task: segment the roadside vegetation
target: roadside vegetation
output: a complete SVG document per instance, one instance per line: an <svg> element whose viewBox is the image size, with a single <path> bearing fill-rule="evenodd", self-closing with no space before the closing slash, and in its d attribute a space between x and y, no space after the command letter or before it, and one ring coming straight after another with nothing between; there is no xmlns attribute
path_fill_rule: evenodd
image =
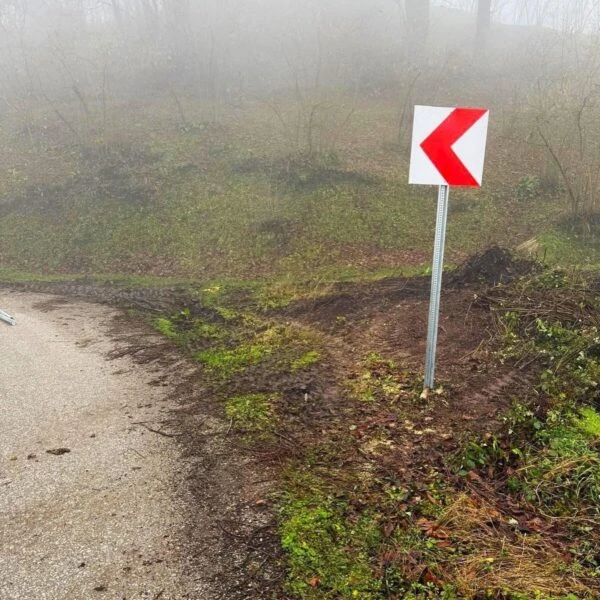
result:
<svg viewBox="0 0 600 600"><path fill-rule="evenodd" d="M292 301L276 308L260 305L261 291L244 296L221 293L195 314L188 310L155 320L156 328L189 351L203 366L208 387L223 404L223 411L244 448L278 464L282 477L273 499L278 518L276 533L284 555L286 577L281 586L289 598L489 598L561 600L597 597L599 575L600 425L598 380L599 312L595 290L599 284L594 274L531 266L532 273L493 287L472 283L449 294L445 302L463 304L486 322L491 334L469 359L486 378L466 374L442 375L439 389L426 400L421 395L420 355L391 355L383 340L369 336L369 321L381 314L382 300L376 289L392 289L401 297L412 280L394 279L370 283L342 284L323 296L303 298L297 292ZM498 396L493 371L526 373L525 382L510 380L492 420L482 395ZM353 310L334 308L340 297L352 297ZM494 253L489 252L469 262L481 269ZM453 413L469 410L466 421L452 422ZM372 312L355 314L360 303ZM354 354L343 349L356 343Z"/></svg>

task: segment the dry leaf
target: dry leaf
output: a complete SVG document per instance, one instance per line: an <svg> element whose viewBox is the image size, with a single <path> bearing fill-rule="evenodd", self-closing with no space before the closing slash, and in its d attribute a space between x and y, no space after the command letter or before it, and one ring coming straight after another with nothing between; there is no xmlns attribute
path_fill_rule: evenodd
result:
<svg viewBox="0 0 600 600"><path fill-rule="evenodd" d="M438 587L443 587L443 582L437 577L427 568L426 568L421 577L423 583L430 583Z"/></svg>
<svg viewBox="0 0 600 600"><path fill-rule="evenodd" d="M450 535L448 531L438 526L438 524L434 521L429 520L425 518L422 518L417 521L419 528L423 531L424 535L435 539L444 540L448 539Z"/></svg>
<svg viewBox="0 0 600 600"><path fill-rule="evenodd" d="M472 470L468 472L466 476L468 480L472 482L475 481L481 481L481 477L473 470Z"/></svg>
<svg viewBox="0 0 600 600"><path fill-rule="evenodd" d="M389 538L392 534L395 528L395 524L390 522L385 525L384 530L384 536Z"/></svg>

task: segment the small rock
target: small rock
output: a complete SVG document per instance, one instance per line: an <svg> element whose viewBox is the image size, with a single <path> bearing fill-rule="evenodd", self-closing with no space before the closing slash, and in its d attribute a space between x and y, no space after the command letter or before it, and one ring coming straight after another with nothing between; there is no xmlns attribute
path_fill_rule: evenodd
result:
<svg viewBox="0 0 600 600"><path fill-rule="evenodd" d="M60 448L50 449L46 450L46 453L59 456L68 453L72 452L69 448L63 447L58 447Z"/></svg>

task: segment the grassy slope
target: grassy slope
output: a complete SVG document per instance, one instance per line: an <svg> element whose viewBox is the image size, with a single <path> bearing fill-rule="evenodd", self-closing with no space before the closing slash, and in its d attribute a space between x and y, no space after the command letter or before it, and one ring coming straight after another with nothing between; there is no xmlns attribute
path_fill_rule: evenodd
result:
<svg viewBox="0 0 600 600"><path fill-rule="evenodd" d="M360 103L349 123L336 133L335 149L310 160L292 152L293 148L268 108L254 104L221 116L220 124L205 123L202 109L189 100L185 103L186 125L174 114L168 100L145 106L127 107L129 119L121 123L117 108L106 131L87 130L79 142L46 117L41 118L35 143L6 122L0 131L4 151L0 159L0 263L8 276L16 271L38 274L115 274L168 276L209 280L225 277L245 278L269 276L330 277L429 264L435 214L435 190L406 185L407 153L395 143L397 108L392 101L373 100ZM530 175L515 149L503 148L498 123L491 137L485 187L479 191L452 191L448 238L448 259L452 261L491 243L515 245L552 228L552 221L562 212L560 200L542 196L538 183L524 184L521 178ZM565 259L565 235L547 237L551 255ZM332 134L323 126L315 135L325 148L333 148ZM586 246L579 253L595 263L595 253Z"/></svg>

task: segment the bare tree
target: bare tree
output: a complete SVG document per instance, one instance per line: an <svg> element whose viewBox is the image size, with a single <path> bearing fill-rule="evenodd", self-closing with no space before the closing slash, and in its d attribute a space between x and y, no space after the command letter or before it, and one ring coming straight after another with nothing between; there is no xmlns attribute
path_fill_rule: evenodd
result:
<svg viewBox="0 0 600 600"><path fill-rule="evenodd" d="M486 49L491 23L491 12L492 0L478 0L477 9L477 19L475 41L475 52L478 54L484 53Z"/></svg>
<svg viewBox="0 0 600 600"><path fill-rule="evenodd" d="M407 38L409 46L409 55L411 58L421 60L426 53L430 23L430 5L429 0L405 0Z"/></svg>
<svg viewBox="0 0 600 600"><path fill-rule="evenodd" d="M430 4L429 0L395 0L403 12L405 26L407 49L409 60L418 62L423 59L426 54L427 43L429 34L430 20Z"/></svg>

